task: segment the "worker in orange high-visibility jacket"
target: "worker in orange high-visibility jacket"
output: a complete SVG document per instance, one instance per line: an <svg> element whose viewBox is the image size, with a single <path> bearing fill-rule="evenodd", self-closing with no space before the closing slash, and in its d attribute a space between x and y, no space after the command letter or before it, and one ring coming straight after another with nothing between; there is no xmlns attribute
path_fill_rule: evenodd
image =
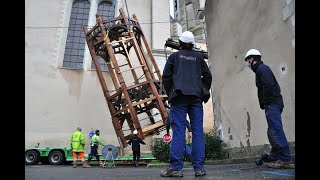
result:
<svg viewBox="0 0 320 180"><path fill-rule="evenodd" d="M75 131L71 137L71 143L70 141L71 148L73 152L73 167L76 168L77 162L78 157L80 156L81 161L83 165L83 168L91 167L85 159L85 149L84 151L85 143L85 139L84 134L80 131L82 131L82 128L78 127L76 131Z"/></svg>

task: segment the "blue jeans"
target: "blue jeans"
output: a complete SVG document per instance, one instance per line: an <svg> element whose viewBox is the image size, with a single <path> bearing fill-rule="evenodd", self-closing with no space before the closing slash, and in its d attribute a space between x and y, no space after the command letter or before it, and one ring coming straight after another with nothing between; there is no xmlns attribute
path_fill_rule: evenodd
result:
<svg viewBox="0 0 320 180"><path fill-rule="evenodd" d="M170 110L171 119L172 123L172 129L173 133L170 151L170 167L176 170L180 170L183 168L185 148L186 144L185 134L186 130L186 116L188 113L190 120L192 132L192 153L191 151L192 157L193 167L195 171L202 170L205 159L204 131L203 130L203 109L202 102L200 99L195 103L190 105L172 104Z"/></svg>
<svg viewBox="0 0 320 180"><path fill-rule="evenodd" d="M271 146L271 151L269 154L271 159L280 160L286 162L291 161L291 158L289 146L284 132L283 129L281 115L283 108L283 106L276 104L271 104L265 108L265 113L268 125L267 135Z"/></svg>

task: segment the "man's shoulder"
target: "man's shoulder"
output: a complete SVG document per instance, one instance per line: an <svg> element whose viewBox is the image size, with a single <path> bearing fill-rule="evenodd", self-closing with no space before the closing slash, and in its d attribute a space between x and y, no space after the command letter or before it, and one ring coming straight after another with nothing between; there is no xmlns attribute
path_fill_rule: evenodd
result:
<svg viewBox="0 0 320 180"><path fill-rule="evenodd" d="M257 71L262 73L267 72L272 72L269 66L263 63L259 64L259 66L257 67Z"/></svg>
<svg viewBox="0 0 320 180"><path fill-rule="evenodd" d="M82 135L83 133L79 131L75 131L74 133L73 131L73 136L74 134L78 134Z"/></svg>
<svg viewBox="0 0 320 180"><path fill-rule="evenodd" d="M201 57L203 57L201 53L197 51L192 50L193 53Z"/></svg>
<svg viewBox="0 0 320 180"><path fill-rule="evenodd" d="M173 52L168 56L171 57L172 57L179 53L179 51L175 51L177 52Z"/></svg>
<svg viewBox="0 0 320 180"><path fill-rule="evenodd" d="M179 51L175 52L173 52L170 56L169 54L168 60L173 59L174 59L174 58L178 53L179 55Z"/></svg>

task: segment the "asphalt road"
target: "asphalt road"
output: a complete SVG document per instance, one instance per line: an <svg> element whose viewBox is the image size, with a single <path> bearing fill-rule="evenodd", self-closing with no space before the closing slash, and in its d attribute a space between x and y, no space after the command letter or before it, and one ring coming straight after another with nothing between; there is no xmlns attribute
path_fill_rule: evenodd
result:
<svg viewBox="0 0 320 180"><path fill-rule="evenodd" d="M160 171L165 168L155 167L147 167L146 165L137 167L123 166L118 166L114 168L101 168L97 166L90 168L82 168L79 164L77 168L72 168L72 165L29 165L25 167L25 179L28 180L107 180L118 180L133 179L140 180L163 179L160 175ZM273 169L269 168L264 165L258 166L253 163L247 163L245 164L217 165L206 165L205 168L207 172L207 175L202 177L195 177L193 169L190 167L186 167L182 170L184 176L180 179L242 179L246 180L267 179L295 179L295 169Z"/></svg>

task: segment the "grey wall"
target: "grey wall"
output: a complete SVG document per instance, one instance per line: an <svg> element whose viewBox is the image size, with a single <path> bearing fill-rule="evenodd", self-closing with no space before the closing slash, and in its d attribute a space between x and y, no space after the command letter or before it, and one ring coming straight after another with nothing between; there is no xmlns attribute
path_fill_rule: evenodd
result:
<svg viewBox="0 0 320 180"><path fill-rule="evenodd" d="M262 0L239 0L235 1L227 0L211 0L206 2L205 12L207 37L207 44L209 55L209 61L213 75L213 88L215 120L215 126L221 137L227 145L227 148L231 148L229 153L230 157L249 156L269 150L263 144L269 144L267 137L267 125L264 111L260 109L257 96L257 90L255 84L255 75L251 69L245 67L244 57L246 52L252 48L258 49L262 54L262 61L270 67L279 83L281 88L285 106L282 114L283 122L283 127L289 142L294 145L295 139L295 62L294 33L294 23L288 20L283 20L283 9L287 5L285 0L274 0L270 1ZM285 70L281 71L284 66Z"/></svg>

